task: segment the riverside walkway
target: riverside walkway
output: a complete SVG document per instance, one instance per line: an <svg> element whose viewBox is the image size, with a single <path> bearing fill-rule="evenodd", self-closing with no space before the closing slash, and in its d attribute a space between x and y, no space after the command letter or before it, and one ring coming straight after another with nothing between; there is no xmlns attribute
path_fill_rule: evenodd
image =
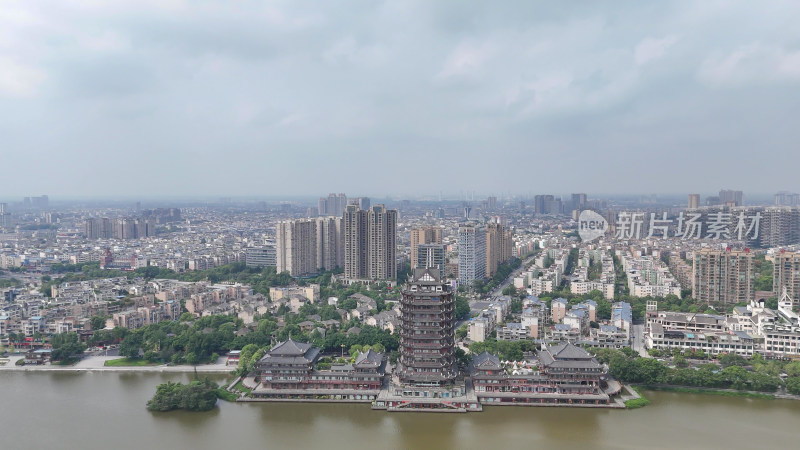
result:
<svg viewBox="0 0 800 450"><path fill-rule="evenodd" d="M16 362L24 357L20 355L14 355L7 358L8 362L0 367L0 373L7 372L66 372L70 373L81 372L127 372L182 373L223 373L227 374L233 371L235 367L226 365L222 359L213 364L206 364L194 366L190 365L174 365L124 366L105 366L105 361L120 359L119 356L112 357L106 356L90 356L82 359L74 365L69 366L51 365L31 365L17 366Z"/></svg>

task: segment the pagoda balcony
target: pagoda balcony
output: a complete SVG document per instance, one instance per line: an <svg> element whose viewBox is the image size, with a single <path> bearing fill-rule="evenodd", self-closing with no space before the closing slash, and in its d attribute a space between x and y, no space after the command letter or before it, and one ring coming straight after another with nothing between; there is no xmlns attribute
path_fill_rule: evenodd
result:
<svg viewBox="0 0 800 450"><path fill-rule="evenodd" d="M416 342L409 342L405 339L401 339L401 346L405 347L409 347L425 349L436 349L450 347L454 346L454 342L450 340L446 340L445 342L432 342L428 341Z"/></svg>
<svg viewBox="0 0 800 450"><path fill-rule="evenodd" d="M408 332L403 332L401 331L400 335L402 339L403 338L419 340L441 340L451 338L445 332L440 333L428 333L412 334Z"/></svg>
<svg viewBox="0 0 800 450"><path fill-rule="evenodd" d="M450 365L443 361L415 361L413 362L407 362L406 365L407 367L420 368L444 368Z"/></svg>

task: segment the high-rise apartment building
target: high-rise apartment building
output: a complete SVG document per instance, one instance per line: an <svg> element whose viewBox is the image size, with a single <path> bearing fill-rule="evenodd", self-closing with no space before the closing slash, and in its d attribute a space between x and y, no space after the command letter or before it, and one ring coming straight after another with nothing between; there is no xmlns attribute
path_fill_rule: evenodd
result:
<svg viewBox="0 0 800 450"><path fill-rule="evenodd" d="M371 202L369 197L356 197L358 198L353 198L348 200L348 204L351 204L358 205L360 209L364 210L368 210L371 206Z"/></svg>
<svg viewBox="0 0 800 450"><path fill-rule="evenodd" d="M484 227L476 224L466 224L460 226L458 232L458 282L460 286L472 287L475 281L485 279L486 275L486 231Z"/></svg>
<svg viewBox="0 0 800 450"><path fill-rule="evenodd" d="M418 228L414 228L410 230L410 258L412 266L412 269L426 266L418 266L417 264L420 259L418 256L418 246L422 244L442 244L442 229L438 227L422 227Z"/></svg>
<svg viewBox="0 0 800 450"><path fill-rule="evenodd" d="M412 261L412 267L417 268L438 268L444 272L446 260L445 259L445 246L442 244L418 244L415 256L416 260Z"/></svg>
<svg viewBox="0 0 800 450"><path fill-rule="evenodd" d="M534 198L534 214L550 214L549 208L555 200L553 195L535 195Z"/></svg>
<svg viewBox="0 0 800 450"><path fill-rule="evenodd" d="M0 203L0 228L11 228L14 226L14 222L13 217L8 210L8 206L7 203Z"/></svg>
<svg viewBox="0 0 800 450"><path fill-rule="evenodd" d="M316 219L316 249L317 269L321 271L328 270L344 266L344 245L342 227L342 217L321 217Z"/></svg>
<svg viewBox="0 0 800 450"><path fill-rule="evenodd" d="M761 216L759 235L757 240L761 248L777 247L800 243L800 209L788 207L769 207L760 212Z"/></svg>
<svg viewBox="0 0 800 450"><path fill-rule="evenodd" d="M267 245L262 247L251 247L246 249L246 267L277 267L277 262L276 245Z"/></svg>
<svg viewBox="0 0 800 450"><path fill-rule="evenodd" d="M383 204L372 205L369 210L362 210L356 205L346 205L342 221L344 240L344 274L347 279L391 280L396 278L397 267L396 256L396 240L397 210L387 210Z"/></svg>
<svg viewBox="0 0 800 450"><path fill-rule="evenodd" d="M347 205L343 215L342 225L343 229L344 253L344 276L348 279L360 279L367 271L366 267L367 237L367 211L361 209L356 205Z"/></svg>
<svg viewBox="0 0 800 450"><path fill-rule="evenodd" d="M512 257L513 247L513 241L511 231L499 223L489 223L486 228L486 277L491 278L497 271L498 265L508 260Z"/></svg>
<svg viewBox="0 0 800 450"><path fill-rule="evenodd" d="M689 194L688 197L688 209L698 209L700 204L700 195L698 194Z"/></svg>
<svg viewBox="0 0 800 450"><path fill-rule="evenodd" d="M582 210L586 208L587 200L587 194L583 193L572 193L571 196L571 210Z"/></svg>
<svg viewBox="0 0 800 450"><path fill-rule="evenodd" d="M742 206L743 202L743 192L734 190L719 190L719 200L720 204L727 206Z"/></svg>
<svg viewBox="0 0 800 450"><path fill-rule="evenodd" d="M46 195L42 195L43 196L25 197L23 199L23 207L26 208L34 207L35 208L47 208L49 205L49 197Z"/></svg>
<svg viewBox="0 0 800 450"><path fill-rule="evenodd" d="M347 196L343 193L336 194L330 193L327 198L323 197L320 198L318 204L318 214L321 216L341 216L348 203Z"/></svg>
<svg viewBox="0 0 800 450"><path fill-rule="evenodd" d="M773 295L780 299L785 291L792 301L792 306L796 307L800 305L800 252L789 252L782 250L774 255L773 276Z"/></svg>
<svg viewBox="0 0 800 450"><path fill-rule="evenodd" d="M114 228L112 222L109 218L87 218L84 227L84 235L89 239L109 239L114 237Z"/></svg>
<svg viewBox="0 0 800 450"><path fill-rule="evenodd" d="M796 193L792 193L787 191L783 191L776 193L774 197L776 206L800 206L800 194Z"/></svg>
<svg viewBox="0 0 800 450"><path fill-rule="evenodd" d="M368 219L367 232L368 230L367 278L387 280L395 279L397 274L396 243L397 210L387 210L383 204L371 206L367 215Z"/></svg>
<svg viewBox="0 0 800 450"><path fill-rule="evenodd" d="M708 303L715 303L734 304L744 302L750 302L754 297L753 254L747 251L703 249L695 252L693 260L693 296L696 300Z"/></svg>
<svg viewBox="0 0 800 450"><path fill-rule="evenodd" d="M108 219L88 219L84 226L84 233L91 238L103 238L110 237L123 240L147 238L155 235L155 226L149 219L139 218L125 217L127 218L118 218L112 221ZM109 230L106 226L110 226L111 236L105 235ZM88 224L91 220L91 225Z"/></svg>
<svg viewBox="0 0 800 450"><path fill-rule="evenodd" d="M445 386L454 382L458 374L455 356L454 331L454 322L455 300L450 286L442 281L441 271L431 268L425 269L419 268L414 270L413 277L403 289L401 299L400 356L396 373L403 384L431 387Z"/></svg>
<svg viewBox="0 0 800 450"><path fill-rule="evenodd" d="M279 222L276 226L276 269L278 273L287 272L292 276L303 276L317 273L317 245L316 222L312 219L300 219Z"/></svg>
<svg viewBox="0 0 800 450"><path fill-rule="evenodd" d="M556 198L552 195L536 195L534 198L534 212L537 214L552 214L550 215L561 214L563 211L563 206L560 198Z"/></svg>

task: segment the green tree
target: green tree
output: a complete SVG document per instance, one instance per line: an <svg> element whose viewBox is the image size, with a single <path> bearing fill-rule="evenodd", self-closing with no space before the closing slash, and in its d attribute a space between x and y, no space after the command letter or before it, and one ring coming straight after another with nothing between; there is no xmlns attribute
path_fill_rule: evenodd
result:
<svg viewBox="0 0 800 450"><path fill-rule="evenodd" d="M800 377L800 361L793 361L795 362L788 363L784 368L785 373L790 377Z"/></svg>
<svg viewBox="0 0 800 450"><path fill-rule="evenodd" d="M104 316L94 316L90 318L90 323L92 331L93 330L100 330L104 328L105 326L106 321L106 317Z"/></svg>
<svg viewBox="0 0 800 450"><path fill-rule="evenodd" d="M119 346L119 353L120 355L130 359L138 359L140 356L139 351L140 353L142 342L142 335L138 332L133 332L123 338Z"/></svg>
<svg viewBox="0 0 800 450"><path fill-rule="evenodd" d="M202 380L195 380L186 385L175 382L170 382L159 385L153 398L147 402L147 409L151 411L169 411L177 409L182 409L192 411L208 411L215 407L218 397L218 386L206 378Z"/></svg>
<svg viewBox="0 0 800 450"><path fill-rule="evenodd" d="M263 358L266 353L268 349L265 347L263 347L259 349L251 356L249 365L250 369L250 370L254 370L256 367L258 362Z"/></svg>
<svg viewBox="0 0 800 450"><path fill-rule="evenodd" d="M727 368L731 366L743 366L747 365L747 360L743 357L737 354L733 353L726 353L718 356L718 360L723 368Z"/></svg>
<svg viewBox="0 0 800 450"><path fill-rule="evenodd" d="M77 334L73 332L73 333L56 334L52 337L51 342L53 348L51 356L53 360L60 361L67 360L74 357L79 356L83 353L86 347L83 343L81 343Z"/></svg>
<svg viewBox="0 0 800 450"><path fill-rule="evenodd" d="M469 303L465 297L456 296L455 303L455 315L456 319L465 319L469 317L470 311Z"/></svg>
<svg viewBox="0 0 800 450"><path fill-rule="evenodd" d="M789 393L795 395L800 395L800 377L791 377L786 382L786 388Z"/></svg>
<svg viewBox="0 0 800 450"><path fill-rule="evenodd" d="M200 360L200 359L197 354L193 352L190 352L185 355L185 359L186 363L191 365L195 365L199 364Z"/></svg>

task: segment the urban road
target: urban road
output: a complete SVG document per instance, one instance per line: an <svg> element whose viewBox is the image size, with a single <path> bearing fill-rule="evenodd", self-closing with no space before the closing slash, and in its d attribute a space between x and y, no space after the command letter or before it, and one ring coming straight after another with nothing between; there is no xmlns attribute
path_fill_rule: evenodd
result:
<svg viewBox="0 0 800 450"><path fill-rule="evenodd" d="M502 291L510 284L513 282L513 279L523 272L528 264L535 259L539 252L537 251L522 262L519 268L514 271L501 283L487 295L490 298L502 295ZM455 326L456 330L464 324L469 322L469 319L463 319L456 322ZM478 301L478 299L472 299L471 301Z"/></svg>
<svg viewBox="0 0 800 450"><path fill-rule="evenodd" d="M521 263L520 267L514 271L496 288L488 295L491 297L501 296L502 292L509 284L513 283L513 279L525 270L526 266L537 257L539 252L536 252L535 254L529 257Z"/></svg>

